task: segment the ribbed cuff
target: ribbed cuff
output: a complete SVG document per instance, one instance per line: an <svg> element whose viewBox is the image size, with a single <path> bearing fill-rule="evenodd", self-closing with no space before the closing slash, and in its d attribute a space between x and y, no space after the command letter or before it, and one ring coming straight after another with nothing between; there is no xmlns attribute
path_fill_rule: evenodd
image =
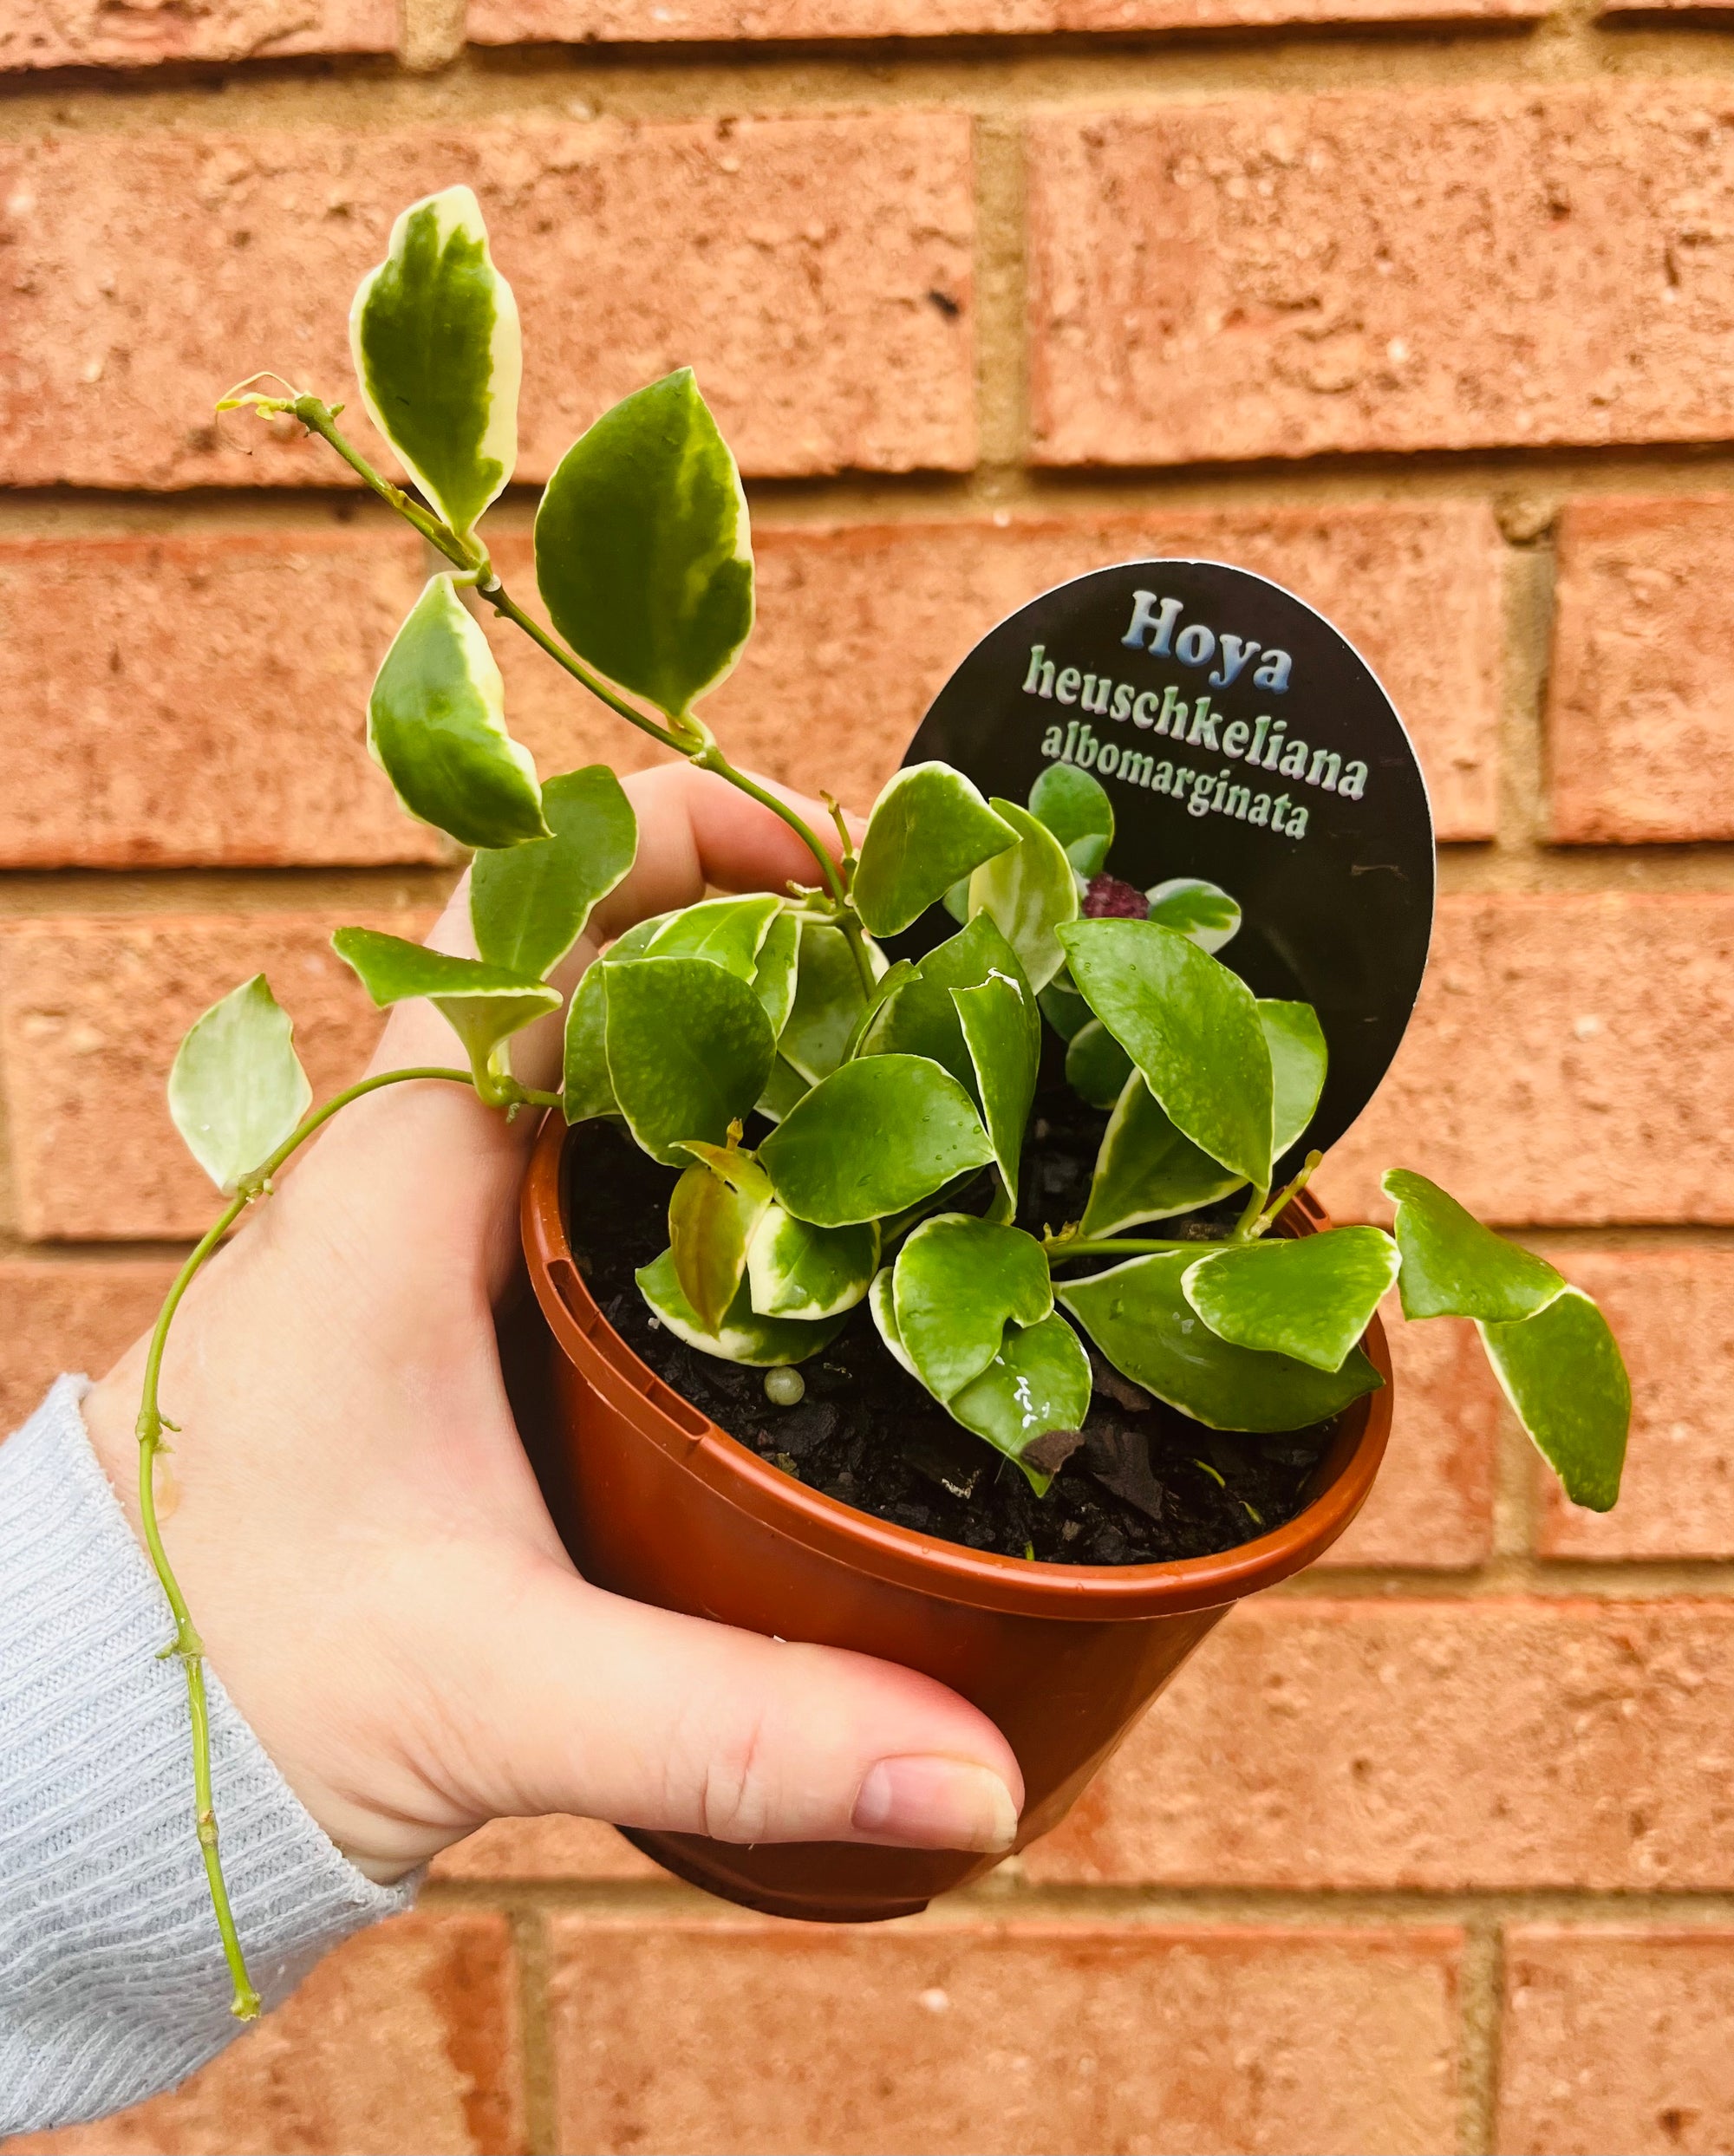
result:
<svg viewBox="0 0 1734 2156"><path fill-rule="evenodd" d="M80 1408L88 1381L62 1377L33 1417L0 1448L0 2133L94 2119L178 2083L239 2033L194 1831L187 1702L179 1664L156 1658L173 1630L166 1601L88 1443ZM207 1665L215 1802L225 1878L250 1970L268 2005L281 2001L319 1957L349 1935L410 1905L415 1881L382 1889L349 1864L292 1793Z"/></svg>

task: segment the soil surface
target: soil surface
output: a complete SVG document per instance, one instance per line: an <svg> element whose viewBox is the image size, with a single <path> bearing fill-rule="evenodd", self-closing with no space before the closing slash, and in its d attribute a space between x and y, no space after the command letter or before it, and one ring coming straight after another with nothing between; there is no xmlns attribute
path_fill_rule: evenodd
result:
<svg viewBox="0 0 1734 2156"><path fill-rule="evenodd" d="M645 1306L632 1274L668 1247L666 1209L677 1172L660 1167L614 1126L596 1121L574 1128L565 1154L567 1214L575 1259L602 1311L629 1345L675 1390L762 1458L834 1499L884 1520L973 1548L1059 1563L1113 1566L1169 1561L1226 1551L1290 1520L1302 1507L1307 1481L1333 1431L1330 1424L1269 1438L1214 1432L1144 1396L1092 1351L1097 1381L1082 1445L1039 1500L1017 1467L959 1426L885 1352L864 1302L824 1352L800 1366L805 1397L788 1408L767 1399L764 1371L703 1355L671 1335ZM1020 1224L1035 1231L1079 1216L1105 1120L1062 1085L1038 1096L1021 1172ZM955 1208L979 1211L988 1193L986 1177ZM1204 1215L1189 1232L1205 1234L1217 1225Z"/></svg>

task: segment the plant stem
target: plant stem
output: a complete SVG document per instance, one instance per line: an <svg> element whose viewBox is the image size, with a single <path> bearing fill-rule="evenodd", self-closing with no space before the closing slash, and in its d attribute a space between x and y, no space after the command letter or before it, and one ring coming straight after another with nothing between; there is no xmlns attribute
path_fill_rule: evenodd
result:
<svg viewBox="0 0 1734 2156"><path fill-rule="evenodd" d="M179 1657L185 1671L192 1734L196 1830L219 1932L233 1985L231 2012L240 2020L257 2018L261 2003L246 1969L222 1871L213 1801L208 1702L203 1669L204 1649L161 1538L154 1488L154 1466L166 1426L158 1402L161 1368L170 1328L186 1289L251 1202L271 1192L271 1179L300 1146L347 1104L384 1086L413 1079L441 1079L472 1085L470 1072L438 1066L422 1066L375 1075L346 1090L309 1116L260 1168L250 1174L180 1268L159 1314L149 1346L136 1432L139 1446L139 1504L147 1548L174 1619L174 1638L161 1655Z"/></svg>
<svg viewBox="0 0 1734 2156"><path fill-rule="evenodd" d="M1052 1267L1076 1257L1129 1256L1166 1253L1183 1249L1195 1249L1202 1255L1212 1247L1210 1243L1194 1239L1166 1240L1122 1238L1089 1239L1046 1237L1041 1246Z"/></svg>
<svg viewBox="0 0 1734 2156"><path fill-rule="evenodd" d="M1307 1154L1299 1172L1270 1198L1254 1224L1251 1233L1255 1237L1261 1236L1280 1216L1287 1205L1306 1188L1313 1174L1322 1163L1322 1153L1315 1150Z"/></svg>
<svg viewBox="0 0 1734 2156"><path fill-rule="evenodd" d="M318 399L303 394L290 400L258 400L267 408L290 410L310 431L323 439L369 487L446 557L464 570L479 570L475 589L499 614L510 621L613 713L702 769L709 769L776 814L802 839L815 860L826 889L839 909L845 903L846 889L834 862L813 830L794 810L737 770L709 735L697 732L690 740L656 722L613 691L514 602L494 574L486 549L466 541L373 468L336 426L333 409ZM873 978L858 925L845 915L842 922L864 983L870 987Z"/></svg>

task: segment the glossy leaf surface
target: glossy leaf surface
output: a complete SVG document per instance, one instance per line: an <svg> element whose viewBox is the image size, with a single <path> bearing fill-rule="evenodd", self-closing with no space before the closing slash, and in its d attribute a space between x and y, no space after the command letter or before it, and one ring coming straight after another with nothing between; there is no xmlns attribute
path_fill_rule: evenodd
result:
<svg viewBox="0 0 1734 2156"><path fill-rule="evenodd" d="M1098 1274L1056 1285L1056 1300L1075 1315L1099 1349L1121 1372L1157 1397L1210 1428L1262 1433L1299 1429L1325 1420L1383 1382L1362 1350L1353 1348L1339 1372L1327 1374L1292 1358L1248 1350L1226 1342L1211 1332L1186 1300L1181 1282L1194 1257L1184 1251L1140 1256Z"/></svg>
<svg viewBox="0 0 1734 2156"><path fill-rule="evenodd" d="M1261 998L1256 1007L1271 1059L1273 1078L1273 1160L1279 1158L1303 1136L1315 1112L1327 1071L1328 1057L1326 1041L1314 1007L1301 1002Z"/></svg>
<svg viewBox="0 0 1734 2156"><path fill-rule="evenodd" d="M793 1007L802 925L801 916L785 909L773 917L758 951L752 982L771 1023L773 1035L780 1035Z"/></svg>
<svg viewBox="0 0 1734 2156"><path fill-rule="evenodd" d="M1063 969L1040 993L1039 999L1041 1012L1061 1039L1069 1043L1084 1026L1092 1021L1094 1016L1086 1002L1072 984L1069 974Z"/></svg>
<svg viewBox="0 0 1734 2156"><path fill-rule="evenodd" d="M1022 1463L1023 1451L1049 1430L1080 1428L1088 1411L1092 1383L1087 1354L1070 1325L1056 1312L1030 1328L1008 1327L1000 1350L985 1371L945 1404L955 1419L1021 1465L1037 1495L1044 1495L1053 1478Z"/></svg>
<svg viewBox="0 0 1734 2156"><path fill-rule="evenodd" d="M1230 941L1242 923L1242 910L1238 903L1222 889L1205 880L1182 877L1166 880L1148 891L1149 919L1185 935L1207 954L1213 954Z"/></svg>
<svg viewBox="0 0 1734 2156"><path fill-rule="evenodd" d="M794 1002L779 1042L779 1053L812 1085L839 1067L867 996L844 932L822 922L808 920L802 927Z"/></svg>
<svg viewBox="0 0 1734 2156"><path fill-rule="evenodd" d="M471 865L470 912L479 954L483 960L522 975L544 979L583 933L595 903L616 887L632 866L637 846L637 820L614 772L600 765L551 778L541 790L542 813L554 836L501 850L480 850Z"/></svg>
<svg viewBox="0 0 1734 2156"><path fill-rule="evenodd" d="M863 1040L863 1052L922 1055L939 1062L973 1091L975 1084L975 1067L951 991L979 986L998 971L1020 980L1023 974L1014 954L989 915L981 913L922 959L916 978L904 980L876 1015Z"/></svg>
<svg viewBox="0 0 1734 2156"><path fill-rule="evenodd" d="M759 954L781 908L774 895L755 894L703 900L668 915L643 948L646 956L702 958L720 965L749 985L756 982Z"/></svg>
<svg viewBox="0 0 1734 2156"><path fill-rule="evenodd" d="M568 1007L564 1030L562 1111L569 1125L594 1117L618 1115L620 1111L609 1072L606 1051L607 967L596 961L585 971Z"/></svg>
<svg viewBox="0 0 1734 2156"><path fill-rule="evenodd" d="M774 1060L771 1073L757 1104L758 1111L774 1123L779 1123L809 1089L808 1082L779 1054Z"/></svg>
<svg viewBox="0 0 1734 2156"><path fill-rule="evenodd" d="M752 629L753 576L747 507L733 459L687 368L629 395L596 421L563 457L543 496L534 524L538 583L555 628L577 654L616 682L676 718L730 672Z"/></svg>
<svg viewBox="0 0 1734 2156"><path fill-rule="evenodd" d="M1191 1306L1218 1337L1242 1347L1289 1356L1326 1372L1336 1372L1363 1335L1379 1301L1395 1280L1399 1259L1392 1240L1375 1227L1348 1227L1292 1239L1274 1236L1210 1254L1192 1264L1182 1276L1183 1293Z"/></svg>
<svg viewBox="0 0 1734 2156"><path fill-rule="evenodd" d="M870 1285L867 1299L870 1312L883 1345L893 1358L910 1378L919 1382L918 1374L902 1340L896 1317L894 1293L894 1267L885 1266L876 1274Z"/></svg>
<svg viewBox="0 0 1734 2156"><path fill-rule="evenodd" d="M962 1171L987 1164L993 1150L969 1096L955 1078L930 1060L906 1056L875 1056L846 1064L813 1087L759 1147L759 1156L781 1203L792 1214L821 1226L841 1227L890 1215L927 1197Z"/></svg>
<svg viewBox="0 0 1734 2156"><path fill-rule="evenodd" d="M980 985L950 991L973 1068L975 1096L981 1105L1010 1212L1016 1210L1021 1150L1040 1069L1040 1023L1035 1000L1020 969L1006 973L996 971Z"/></svg>
<svg viewBox="0 0 1734 2156"><path fill-rule="evenodd" d="M1619 1495L1631 1414L1631 1387L1620 1351L1600 1309L1582 1291L1569 1286L1528 1319L1509 1324L1480 1323L1478 1329L1498 1382L1532 1440L1558 1476L1571 1502L1595 1511L1611 1510Z"/></svg>
<svg viewBox="0 0 1734 2156"><path fill-rule="evenodd" d="M480 1074L500 1042L561 1005L561 995L555 989L483 962L452 955L367 928L344 928L333 934L333 948L355 972L375 1005L382 1008L409 998L426 997L441 1012L463 1043L473 1068Z"/></svg>
<svg viewBox="0 0 1734 2156"><path fill-rule="evenodd" d="M460 185L412 204L393 224L387 258L363 279L352 303L349 326L352 356L367 411L427 501L455 532L465 537L511 479L516 459L522 347L518 310L511 287L492 265L479 206L472 190Z"/></svg>
<svg viewBox="0 0 1734 2156"><path fill-rule="evenodd" d="M1268 1182L1273 1134L1273 1065L1255 999L1239 978L1181 935L1148 922L1107 919L1075 922L1059 931L1073 979L1098 1016L1127 1051L1172 1121L1187 1137L1242 1180L1261 1186Z"/></svg>
<svg viewBox="0 0 1734 2156"><path fill-rule="evenodd" d="M1405 1318L1461 1316L1491 1324L1518 1323L1544 1309L1565 1290L1565 1280L1553 1267L1485 1228L1438 1186L1415 1172L1392 1169L1382 1177L1382 1189L1396 1203L1394 1232L1402 1260L1401 1299Z"/></svg>
<svg viewBox="0 0 1734 2156"><path fill-rule="evenodd" d="M799 1363L826 1346L847 1319L839 1318L816 1323L759 1316L752 1308L744 1279L719 1327L707 1328L683 1293L668 1251L651 1263L637 1270L635 1278L648 1306L675 1336L699 1352L749 1366L772 1367Z"/></svg>
<svg viewBox="0 0 1734 2156"><path fill-rule="evenodd" d="M874 804L861 847L852 891L856 909L869 932L878 938L896 935L909 926L955 882L988 857L1014 845L1017 837L964 775L942 763L926 763L900 769L883 788Z"/></svg>
<svg viewBox="0 0 1734 2156"><path fill-rule="evenodd" d="M682 1293L707 1332L715 1334L741 1283L751 1240L772 1201L767 1180L753 1162L724 1148L699 1145L681 1149L701 1155L682 1173L670 1198L668 1210L671 1262Z"/></svg>
<svg viewBox="0 0 1734 2156"><path fill-rule="evenodd" d="M1151 1094L1141 1074L1133 1072L1115 1106L1099 1150L1080 1229L1088 1236L1106 1236L1140 1223L1173 1217L1225 1197L1243 1183L1182 1134Z"/></svg>
<svg viewBox="0 0 1734 2156"><path fill-rule="evenodd" d="M1044 824L1016 804L995 797L991 808L1017 832L1018 845L977 867L970 879L968 902L971 914L987 911L1012 946L1033 988L1039 993L1048 986L1065 961L1056 930L1078 917L1079 902L1076 875L1059 843Z"/></svg>
<svg viewBox="0 0 1734 2156"><path fill-rule="evenodd" d="M1130 1056L1099 1019L1091 1019L1071 1038L1066 1061L1066 1077L1072 1087L1089 1105L1108 1112L1115 1107L1134 1068Z"/></svg>
<svg viewBox="0 0 1734 2156"><path fill-rule="evenodd" d="M752 1307L760 1315L786 1317L812 1321L841 1315L855 1306L865 1296L879 1263L880 1235L876 1221L832 1228L799 1221L772 1202L759 1221L747 1254Z"/></svg>
<svg viewBox="0 0 1734 2156"><path fill-rule="evenodd" d="M922 1222L906 1239L893 1267L893 1296L898 1333L916 1374L933 1396L944 1403L985 1370L998 1353L1007 1323L1026 1326L1040 1323L1053 1308L1047 1260L1038 1241L1020 1229L951 1213Z"/></svg>
<svg viewBox="0 0 1734 2156"><path fill-rule="evenodd" d="M223 1192L231 1193L242 1177L262 1165L294 1131L311 1104L311 1088L292 1045L292 1021L274 998L262 973L241 985L205 1012L179 1044L168 1078L168 1105L175 1126L200 1166Z"/></svg>
<svg viewBox="0 0 1734 2156"><path fill-rule="evenodd" d="M502 681L485 635L459 599L451 574L432 576L385 655L369 694L368 746L407 811L467 846L504 848L548 837L532 758L505 730Z"/></svg>
<svg viewBox="0 0 1734 2156"><path fill-rule="evenodd" d="M1115 832L1114 811L1108 793L1092 774L1074 765L1059 763L1046 765L1030 791L1028 811L1054 835L1077 872L1087 880L1102 871Z"/></svg>
<svg viewBox="0 0 1734 2156"><path fill-rule="evenodd" d="M606 1050L613 1091L636 1143L666 1165L685 1167L682 1140L723 1143L731 1122L746 1118L765 1086L775 1054L769 1022L750 984L707 959L646 956L607 967Z"/></svg>

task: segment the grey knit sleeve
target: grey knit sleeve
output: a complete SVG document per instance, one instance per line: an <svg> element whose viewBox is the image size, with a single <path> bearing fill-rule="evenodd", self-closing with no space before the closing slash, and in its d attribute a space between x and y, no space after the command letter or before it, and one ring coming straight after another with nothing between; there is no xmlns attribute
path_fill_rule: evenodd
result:
<svg viewBox="0 0 1734 2156"><path fill-rule="evenodd" d="M155 1658L172 1630L166 1599L88 1442L80 1410L87 1383L62 1377L32 1419L0 1447L0 2134L96 2118L177 2083L239 2033L194 1834L186 1687L179 1664ZM384 1890L349 1864L290 1789L210 1671L215 1803L229 1891L252 1974L269 2006L283 1999L318 1957L360 1928L408 1905L414 1884Z"/></svg>

